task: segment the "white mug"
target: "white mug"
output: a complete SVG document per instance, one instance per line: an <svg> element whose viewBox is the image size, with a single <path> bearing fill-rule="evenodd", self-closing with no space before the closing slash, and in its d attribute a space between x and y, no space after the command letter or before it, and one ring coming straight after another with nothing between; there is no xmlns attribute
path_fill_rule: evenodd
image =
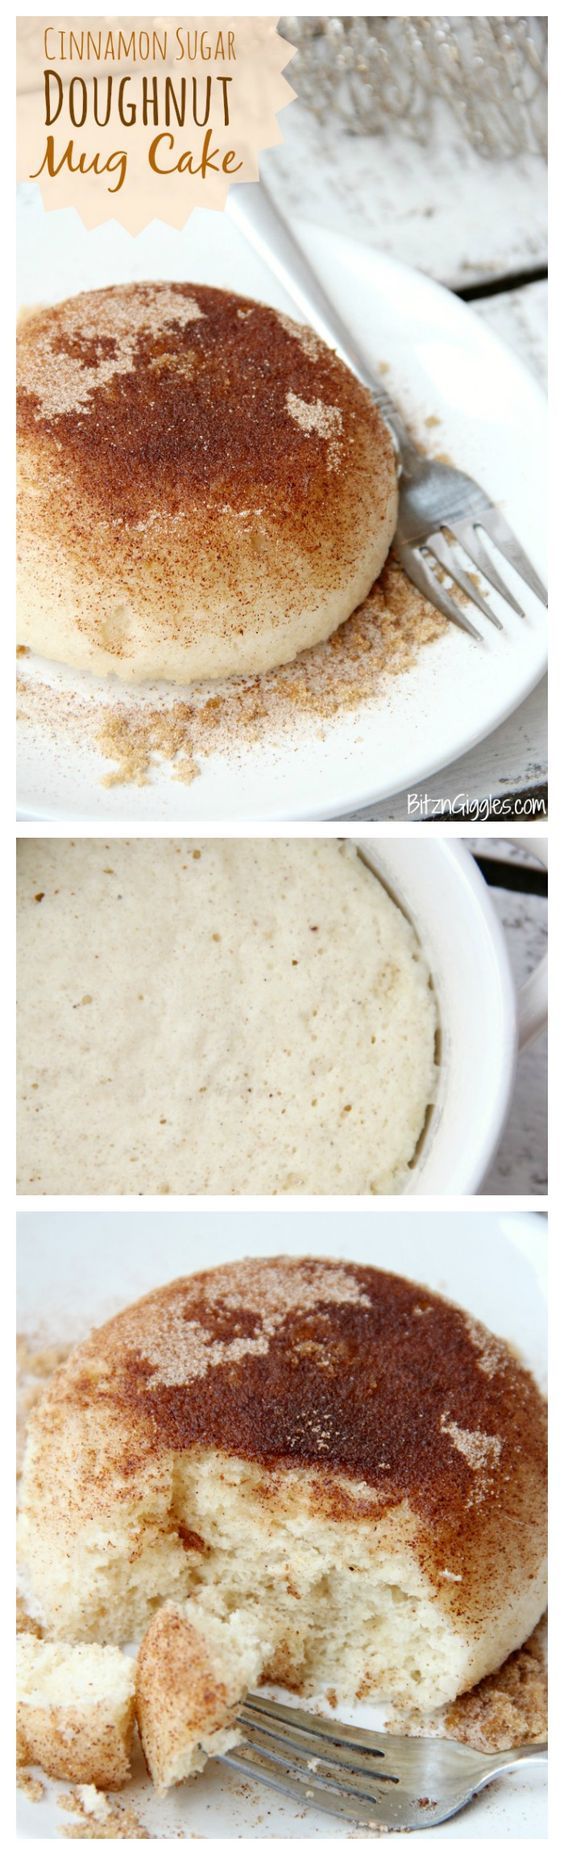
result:
<svg viewBox="0 0 564 1855"><path fill-rule="evenodd" d="M513 1093L518 1052L547 1022L547 978L545 958L518 993L510 968L505 937L486 884L464 841L422 834L418 837L353 839L366 862L378 873L415 928L433 979L438 1004L440 1061L437 1097L407 1188L409 1193L466 1195L478 1192L499 1144ZM546 843L535 838L515 840L525 844L546 864Z"/></svg>

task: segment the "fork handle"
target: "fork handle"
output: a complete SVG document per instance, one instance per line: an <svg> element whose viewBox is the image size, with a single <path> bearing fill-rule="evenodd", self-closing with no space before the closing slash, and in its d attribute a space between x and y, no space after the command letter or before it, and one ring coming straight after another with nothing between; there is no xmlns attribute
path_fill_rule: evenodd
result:
<svg viewBox="0 0 564 1855"><path fill-rule="evenodd" d="M396 450L402 458L414 449L396 407L383 384L371 367L362 349L341 317L312 268L302 247L279 212L263 179L258 182L230 186L225 210L254 249L282 284L289 297L316 332L340 357L368 390L389 426Z"/></svg>
<svg viewBox="0 0 564 1855"><path fill-rule="evenodd" d="M546 1763L548 1758L548 1742L543 1742L510 1749L506 1755L499 1753L491 1755L489 1761L492 1767L491 1776L500 1776L515 1768L523 1762L532 1763Z"/></svg>

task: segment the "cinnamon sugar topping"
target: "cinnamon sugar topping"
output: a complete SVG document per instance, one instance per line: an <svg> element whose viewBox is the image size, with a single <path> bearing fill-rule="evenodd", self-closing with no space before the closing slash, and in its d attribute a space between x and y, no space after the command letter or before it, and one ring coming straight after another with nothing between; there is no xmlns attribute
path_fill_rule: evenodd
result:
<svg viewBox="0 0 564 1855"><path fill-rule="evenodd" d="M343 423L342 415L338 407L331 406L318 399L309 404L291 391L287 392L286 401L290 417L307 433L315 432L329 441L328 453L330 466L333 470L338 467L340 448L336 440L337 434L341 432Z"/></svg>
<svg viewBox="0 0 564 1855"><path fill-rule="evenodd" d="M487 1377L494 1376L499 1372L504 1370L507 1362L507 1350L502 1343L471 1316L466 1313L465 1320L468 1334L476 1351L479 1368Z"/></svg>
<svg viewBox="0 0 564 1855"><path fill-rule="evenodd" d="M183 330L203 314L193 296L178 286L160 286L156 301L150 289L137 286L131 290L98 293L71 299L59 308L43 313L39 311L25 320L25 338L21 344L20 393L33 399L33 416L38 423L92 408L92 396L119 376L134 371L140 337L152 331L155 338L167 329Z"/></svg>
<svg viewBox="0 0 564 1855"><path fill-rule="evenodd" d="M441 1431L450 1438L455 1448L459 1450L472 1469L476 1471L477 1483L470 1496L471 1500L482 1499L491 1482L492 1473L499 1461L502 1445L499 1437L490 1436L479 1430L468 1431L462 1428L455 1422L443 1416L441 1423Z"/></svg>
<svg viewBox="0 0 564 1855"><path fill-rule="evenodd" d="M344 1268L312 1265L289 1272L272 1264L239 1263L233 1286L225 1285L224 1272L218 1272L218 1302L215 1298L214 1281L210 1277L210 1300L197 1320L188 1319L185 1308L154 1299L147 1305L143 1339L144 1356L153 1369L148 1380L149 1387L187 1385L221 1365L238 1362L249 1356L267 1355L271 1342L288 1315L316 1309L320 1295L327 1305L355 1303L369 1307L370 1302ZM256 1294L257 1313L249 1317L249 1303ZM127 1345L127 1314L122 1317L125 1341ZM133 1337L136 1332L135 1309Z"/></svg>
<svg viewBox="0 0 564 1855"><path fill-rule="evenodd" d="M339 430L343 446L356 448L360 431L378 433L379 419L364 389L326 346L297 338L275 310L206 286L149 283L84 294L25 319L19 338L19 427L22 440L49 450L59 465L62 446L69 480L100 516L127 528L146 521L157 506L160 518L179 519L196 495L202 507L221 484L228 505L249 501L260 482L264 506L292 528L294 508L300 506L304 545L313 546L318 517L317 496L328 467L326 440ZM388 440L381 438L388 472ZM304 499L312 510L304 519Z"/></svg>
<svg viewBox="0 0 564 1855"><path fill-rule="evenodd" d="M526 1502L529 1474L536 1490L543 1467L544 1408L532 1379L503 1348L501 1368L488 1378L480 1369L462 1311L398 1277L356 1265L284 1258L232 1265L179 1281L126 1310L78 1351L58 1381L56 1398L84 1394L90 1403L115 1406L126 1439L130 1423L145 1432L151 1452L213 1446L258 1463L330 1467L352 1482L377 1513L406 1500L417 1514L433 1522L436 1556L434 1575L457 1603L459 1574L469 1572L472 1541L486 1495L494 1500L497 1477L513 1481ZM343 1506L343 1488L322 1497ZM503 1558L503 1543L492 1537L492 1552ZM94 1378L88 1365L92 1355L97 1362Z"/></svg>

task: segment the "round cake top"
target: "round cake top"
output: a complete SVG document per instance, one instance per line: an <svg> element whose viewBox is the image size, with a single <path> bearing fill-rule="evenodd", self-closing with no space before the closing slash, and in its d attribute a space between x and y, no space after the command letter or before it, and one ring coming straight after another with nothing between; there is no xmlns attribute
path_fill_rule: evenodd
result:
<svg viewBox="0 0 564 1855"><path fill-rule="evenodd" d="M300 1469L317 1477L320 1504L336 1517L357 1513L377 1517L405 1503L435 1540L439 1556L449 1543L449 1564L459 1563L487 1508L544 1528L545 1404L533 1380L509 1348L465 1312L418 1284L373 1268L337 1261L281 1257L237 1262L172 1282L120 1313L76 1351L54 1380L42 1413L44 1424L60 1436L64 1405L86 1409L101 1432L111 1432L109 1478L135 1476L142 1464L171 1452L214 1448L272 1470ZM97 1474L91 1459L89 1500ZM104 1497L102 1464L96 1498Z"/></svg>
<svg viewBox="0 0 564 1855"><path fill-rule="evenodd" d="M350 464L388 494L392 454L388 433L369 395L331 350L310 331L273 309L220 289L182 283L142 283L85 293L26 316L20 329L18 410L20 442L32 451L63 458L77 490L102 517L134 528L164 514L173 519L195 504L245 512L259 502L258 513L311 504L315 522L315 505Z"/></svg>

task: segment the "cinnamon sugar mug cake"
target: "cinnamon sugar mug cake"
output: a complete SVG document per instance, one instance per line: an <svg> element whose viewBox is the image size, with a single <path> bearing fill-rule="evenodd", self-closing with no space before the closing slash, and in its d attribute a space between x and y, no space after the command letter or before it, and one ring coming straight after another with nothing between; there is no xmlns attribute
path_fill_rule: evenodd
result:
<svg viewBox="0 0 564 1855"><path fill-rule="evenodd" d="M328 637L365 598L384 565L398 516L396 471L390 435L370 395L322 340L278 311L226 291L192 284L151 282L101 289L23 315L18 342L19 506L18 642L48 658L130 683L161 678L179 684L271 669Z"/></svg>
<svg viewBox="0 0 564 1855"><path fill-rule="evenodd" d="M26 1601L49 1640L27 1639L21 1652L20 1729L24 1743L57 1776L92 1777L104 1760L112 1783L123 1783L131 1748L133 1700L148 1767L160 1792L196 1772L240 1737L235 1715L242 1696L261 1680L279 1682L306 1696L330 1691L335 1702L384 1701L423 1721L499 1666L530 1635L546 1604L546 1410L538 1387L510 1348L461 1309L413 1281L353 1262L281 1256L238 1261L171 1282L126 1308L85 1340L56 1373L31 1419L24 1472L20 1542ZM138 1645L136 1667L118 1651L122 1644Z"/></svg>

